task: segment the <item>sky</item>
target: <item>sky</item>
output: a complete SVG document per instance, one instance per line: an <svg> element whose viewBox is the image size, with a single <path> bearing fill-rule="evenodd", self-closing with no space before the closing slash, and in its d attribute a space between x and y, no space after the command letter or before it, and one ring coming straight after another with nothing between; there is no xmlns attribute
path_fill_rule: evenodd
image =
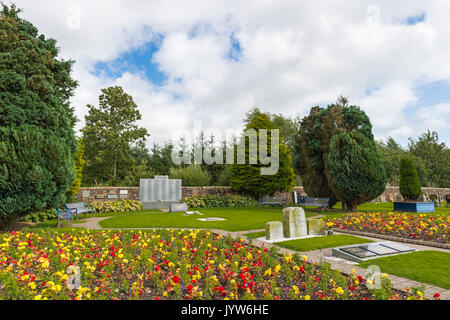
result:
<svg viewBox="0 0 450 320"><path fill-rule="evenodd" d="M162 143L181 131L190 132L199 127L218 136L227 132L239 133L243 128L243 120L247 111L256 106L264 111L292 116L306 116L313 105L325 106L335 101L340 94L346 96L352 105L358 105L369 114L377 140L392 137L406 147L409 137L416 138L428 129L438 131L440 140L450 146L450 31L449 24L450 0L380 0L312 1L262 0L256 1L218 0L69 0L14 0L15 5L23 10L22 17L30 21L45 35L56 39L62 58L75 60L73 76L80 83L71 102L78 118L77 131L83 127L88 104L97 105L101 88L118 85L133 97L142 115L140 123L151 134L147 144Z"/></svg>

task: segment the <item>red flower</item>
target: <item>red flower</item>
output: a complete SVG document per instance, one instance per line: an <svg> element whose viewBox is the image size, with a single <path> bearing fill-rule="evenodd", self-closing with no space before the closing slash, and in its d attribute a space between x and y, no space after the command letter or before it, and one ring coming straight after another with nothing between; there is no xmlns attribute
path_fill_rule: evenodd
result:
<svg viewBox="0 0 450 320"><path fill-rule="evenodd" d="M439 299L440 298L440 294L438 293L436 293L432 296L436 299Z"/></svg>
<svg viewBox="0 0 450 320"><path fill-rule="evenodd" d="M179 283L180 279L179 277L175 275L175 276L172 277L172 280L175 282L173 283L177 283L175 284Z"/></svg>
<svg viewBox="0 0 450 320"><path fill-rule="evenodd" d="M363 279L361 275L358 275L358 278L359 282L363 282Z"/></svg>
<svg viewBox="0 0 450 320"><path fill-rule="evenodd" d="M350 285L349 290L354 291L355 289L352 285L351 287Z"/></svg>

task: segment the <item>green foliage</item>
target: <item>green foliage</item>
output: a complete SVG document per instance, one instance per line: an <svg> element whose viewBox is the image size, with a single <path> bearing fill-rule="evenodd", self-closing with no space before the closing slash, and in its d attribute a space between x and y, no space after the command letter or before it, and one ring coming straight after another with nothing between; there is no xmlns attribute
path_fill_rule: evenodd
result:
<svg viewBox="0 0 450 320"><path fill-rule="evenodd" d="M84 184L108 184L114 186L120 183L125 177L132 164L132 158L130 154L130 150L133 145L145 140L148 135L147 129L138 127L136 122L141 119L141 115L131 96L124 92L121 87L116 86L102 89L102 93L99 97L99 108L88 104L89 111L85 118L87 123L82 130L85 147L85 158L86 162L84 180Z"/></svg>
<svg viewBox="0 0 450 320"><path fill-rule="evenodd" d="M83 158L84 152L84 147L81 139L77 139L77 151L75 155L75 161L74 165L75 175L76 173L75 178L72 184L67 192L67 201L71 201L74 199L78 192L79 192L82 180L82 174L85 161Z"/></svg>
<svg viewBox="0 0 450 320"><path fill-rule="evenodd" d="M370 121L366 114L357 106L349 106L346 98L339 97L337 103L330 105L326 108L315 107L311 109L310 115L301 120L299 135L296 146L296 157L294 163L302 179L304 188L308 195L318 197L330 197L330 207L338 200L347 202L348 208L354 210L357 204L372 200L384 191L386 180L384 167L375 145Z"/></svg>
<svg viewBox="0 0 450 320"><path fill-rule="evenodd" d="M125 186L139 186L140 182L140 179L151 179L154 177L155 173L152 169L149 169L144 159L138 164L137 164L135 159L131 159L132 163L127 174L124 179L123 184Z"/></svg>
<svg viewBox="0 0 450 320"><path fill-rule="evenodd" d="M87 204L90 205L94 205L95 213L105 213L122 212L135 211L142 210L143 206L141 202L136 200L123 199L118 201L99 201Z"/></svg>
<svg viewBox="0 0 450 320"><path fill-rule="evenodd" d="M436 131L428 131L415 140L410 138L408 148L410 154L423 160L425 167L429 170L426 182L421 181L423 185L430 187L450 188L450 150L445 143L439 143L439 137ZM415 161L416 165L417 167L417 161Z"/></svg>
<svg viewBox="0 0 450 320"><path fill-rule="evenodd" d="M225 167L220 174L217 180L216 185L219 186L230 186L230 179L232 170L232 166L228 165L225 165Z"/></svg>
<svg viewBox="0 0 450 320"><path fill-rule="evenodd" d="M170 179L182 179L182 186L209 186L211 179L210 173L202 169L200 165L195 165L190 165L186 167L175 168L171 168L169 172Z"/></svg>
<svg viewBox="0 0 450 320"><path fill-rule="evenodd" d="M406 200L416 200L422 194L422 190L416 169L412 160L407 158L402 158L400 165L400 192Z"/></svg>
<svg viewBox="0 0 450 320"><path fill-rule="evenodd" d="M273 175L261 175L261 168L270 166L261 163L260 154L260 146L258 142L257 151L256 164L250 164L249 140L243 136L242 139L245 139L245 164L233 164L231 169L230 184L231 188L238 193L250 195L254 197L259 197L263 195L272 194L279 191L291 191L295 182L295 175L291 165L292 160L289 149L280 141L279 146L279 164L278 172ZM254 117L246 126L245 130L255 129L259 142L259 129L267 129L267 154L270 158L271 152L271 130L277 129L267 114L261 114Z"/></svg>
<svg viewBox="0 0 450 320"><path fill-rule="evenodd" d="M357 205L367 202L375 198L384 192L386 185L386 178L384 166L378 153L374 142L361 133L356 131L351 131L350 133L344 132L333 136L330 145L330 150L328 156L328 164L336 196L340 201L344 201L349 209L356 211Z"/></svg>
<svg viewBox="0 0 450 320"><path fill-rule="evenodd" d="M258 202L251 197L239 195L222 196L212 195L207 195L203 196L197 196L187 197L183 199L183 202L187 204L189 208L207 208L230 207L254 207L258 206Z"/></svg>
<svg viewBox="0 0 450 320"><path fill-rule="evenodd" d="M29 222L40 222L57 218L57 213L56 209L49 209L47 210L34 212L20 218L20 221Z"/></svg>
<svg viewBox="0 0 450 320"><path fill-rule="evenodd" d="M136 200L123 199L119 201L100 201L91 203L87 203L87 205L94 205L95 209L95 213L105 213L122 212L135 211L142 210L143 206L141 202ZM40 222L57 218L57 213L56 209L49 209L47 210L34 212L22 217L19 221L30 222Z"/></svg>
<svg viewBox="0 0 450 320"><path fill-rule="evenodd" d="M308 115L301 120L299 134L296 144L295 149L294 165L302 181L302 184L306 193L311 196L316 197L330 198L330 208L338 201L329 185L327 175L326 177L323 151L321 147L323 143L321 139L321 119L326 110L319 107L313 107Z"/></svg>
<svg viewBox="0 0 450 320"><path fill-rule="evenodd" d="M77 83L70 77L73 61L65 61L58 58L58 50L55 39L46 39L44 35L39 35L37 29L29 22L20 18L16 6L8 7L4 5L0 15L0 184L0 227L12 218L22 216L31 211L57 206L65 201L65 195L75 176L73 155L76 151L76 142L73 128L76 120L69 102Z"/></svg>

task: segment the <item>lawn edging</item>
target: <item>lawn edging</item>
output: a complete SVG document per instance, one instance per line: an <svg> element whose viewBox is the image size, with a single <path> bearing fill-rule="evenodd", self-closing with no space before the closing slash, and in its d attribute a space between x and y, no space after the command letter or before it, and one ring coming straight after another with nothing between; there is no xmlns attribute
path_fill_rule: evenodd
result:
<svg viewBox="0 0 450 320"><path fill-rule="evenodd" d="M427 241L411 239L400 237L386 235L373 233L364 232L358 231L339 228L337 228L333 229L337 232L363 236L378 238L387 240L394 241L409 243L427 246L440 248L450 250L450 245L446 244Z"/></svg>

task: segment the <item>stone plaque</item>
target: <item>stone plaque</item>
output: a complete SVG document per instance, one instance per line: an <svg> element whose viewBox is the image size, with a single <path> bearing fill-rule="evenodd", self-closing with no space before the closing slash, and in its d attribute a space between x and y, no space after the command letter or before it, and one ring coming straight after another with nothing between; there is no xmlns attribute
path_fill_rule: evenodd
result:
<svg viewBox="0 0 450 320"><path fill-rule="evenodd" d="M109 199L117 199L117 194L110 194L106 197Z"/></svg>
<svg viewBox="0 0 450 320"><path fill-rule="evenodd" d="M181 201L182 194L181 185L181 179L168 179L167 176L156 176L155 179L140 179L140 201L144 203L147 202L174 202Z"/></svg>
<svg viewBox="0 0 450 320"><path fill-rule="evenodd" d="M188 207L186 203L171 203L170 206L170 212L186 212L188 209Z"/></svg>
<svg viewBox="0 0 450 320"><path fill-rule="evenodd" d="M89 198L90 196L90 190L83 190L81 194L81 197L84 198Z"/></svg>
<svg viewBox="0 0 450 320"><path fill-rule="evenodd" d="M128 195L128 190L120 190L120 195Z"/></svg>
<svg viewBox="0 0 450 320"><path fill-rule="evenodd" d="M378 255L370 251L365 250L359 247L350 247L348 248L342 248L341 250L347 253L351 254L360 258L371 257L376 256Z"/></svg>

